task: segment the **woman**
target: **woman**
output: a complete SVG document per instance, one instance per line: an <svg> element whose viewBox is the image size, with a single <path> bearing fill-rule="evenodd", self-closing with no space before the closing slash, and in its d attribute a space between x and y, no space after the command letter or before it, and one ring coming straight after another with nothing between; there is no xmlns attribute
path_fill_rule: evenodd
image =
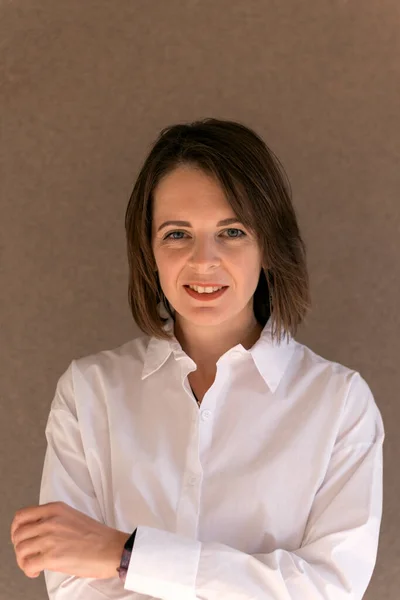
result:
<svg viewBox="0 0 400 600"><path fill-rule="evenodd" d="M236 122L207 119L193 123L171 126L162 131L140 171L126 211L129 270L129 299L132 316L144 334L116 348L74 360L59 379L46 430L48 443L41 484L39 506L24 509L16 515L12 530L19 565L32 577L44 570L49 599L99 600L106 598L220 599L251 598L307 600L362 599L375 565L382 510L382 453L384 426L369 386L359 373L322 357L294 339L311 306L305 250L290 197L290 189L278 159L254 131Z"/></svg>

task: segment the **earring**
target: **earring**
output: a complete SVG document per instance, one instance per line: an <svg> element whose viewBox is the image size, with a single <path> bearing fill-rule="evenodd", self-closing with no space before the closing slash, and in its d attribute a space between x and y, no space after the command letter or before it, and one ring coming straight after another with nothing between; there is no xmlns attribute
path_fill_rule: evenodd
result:
<svg viewBox="0 0 400 600"><path fill-rule="evenodd" d="M267 277L266 275L268 287L269 293L269 298L270 308L272 311L272 305L273 301L272 294L272 285L270 281L270 277L268 277L273 275L271 273L268 268L266 271L267 273Z"/></svg>

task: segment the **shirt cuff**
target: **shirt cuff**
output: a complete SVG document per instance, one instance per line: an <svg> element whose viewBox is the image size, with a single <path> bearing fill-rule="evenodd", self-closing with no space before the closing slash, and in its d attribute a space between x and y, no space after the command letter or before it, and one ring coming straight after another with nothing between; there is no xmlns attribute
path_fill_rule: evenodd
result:
<svg viewBox="0 0 400 600"><path fill-rule="evenodd" d="M195 590L201 550L201 542L178 534L146 526L138 526L135 541L124 585L124 589L160 598L176 600L183 598L196 600Z"/></svg>

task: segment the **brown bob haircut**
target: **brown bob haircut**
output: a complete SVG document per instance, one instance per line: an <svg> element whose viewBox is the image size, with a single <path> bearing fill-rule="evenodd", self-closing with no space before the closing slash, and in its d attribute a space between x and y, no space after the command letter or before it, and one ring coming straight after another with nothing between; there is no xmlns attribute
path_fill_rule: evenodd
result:
<svg viewBox="0 0 400 600"><path fill-rule="evenodd" d="M263 327L271 316L272 336L280 341L284 335L295 337L298 326L302 323L311 307L305 245L300 234L295 212L291 199L291 187L283 167L278 159L261 138L251 129L235 121L207 118L189 123L171 125L162 129L143 164L136 181L126 209L125 222L129 268L129 304L135 322L144 333L162 339L170 339L171 335L162 329L166 321L159 313L157 306L162 302L168 314L174 319L174 313L161 288L151 243L153 197L155 188L162 178L179 166L193 166L216 178L222 187L236 217L255 234L262 252L263 260L258 285L253 296L254 316Z"/></svg>

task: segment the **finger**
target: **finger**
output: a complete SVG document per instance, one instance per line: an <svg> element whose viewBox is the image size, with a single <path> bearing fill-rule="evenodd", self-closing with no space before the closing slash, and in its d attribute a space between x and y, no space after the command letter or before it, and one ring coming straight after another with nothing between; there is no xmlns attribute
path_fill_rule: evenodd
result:
<svg viewBox="0 0 400 600"><path fill-rule="evenodd" d="M32 554L26 557L21 568L25 574L29 577L38 577L43 569L43 559L42 554L38 553L36 554Z"/></svg>
<svg viewBox="0 0 400 600"><path fill-rule="evenodd" d="M44 520L57 512L62 503L60 502L53 502L41 505L29 506L21 509L16 512L11 525L11 538L14 544L14 534L19 527L27 523Z"/></svg>
<svg viewBox="0 0 400 600"><path fill-rule="evenodd" d="M22 542L38 536L43 536L48 532L49 528L44 528L45 521L41 519L37 522L33 523L29 523L18 527L14 533L13 537L13 541L14 549L16 549Z"/></svg>
<svg viewBox="0 0 400 600"><path fill-rule="evenodd" d="M25 565L30 556L39 555L45 552L46 548L46 543L45 538L37 536L37 537L27 539L19 543L15 549L18 564L24 569Z"/></svg>
<svg viewBox="0 0 400 600"><path fill-rule="evenodd" d="M36 561L34 565L32 565L33 559L42 559L39 552L32 550L32 547L27 546L23 546L24 541L16 553L16 561L19 568L27 575L39 572L38 571L38 565Z"/></svg>
<svg viewBox="0 0 400 600"><path fill-rule="evenodd" d="M21 540L25 538L30 527L34 524L38 524L43 522L43 519L39 519L35 521L31 520L32 521L21 521L23 522L16 521L13 525L11 532L11 539L14 546Z"/></svg>
<svg viewBox="0 0 400 600"><path fill-rule="evenodd" d="M11 538L13 539L16 530L21 526L28 522L34 521L41 518L43 511L43 507L31 506L20 509L16 512L11 525Z"/></svg>

